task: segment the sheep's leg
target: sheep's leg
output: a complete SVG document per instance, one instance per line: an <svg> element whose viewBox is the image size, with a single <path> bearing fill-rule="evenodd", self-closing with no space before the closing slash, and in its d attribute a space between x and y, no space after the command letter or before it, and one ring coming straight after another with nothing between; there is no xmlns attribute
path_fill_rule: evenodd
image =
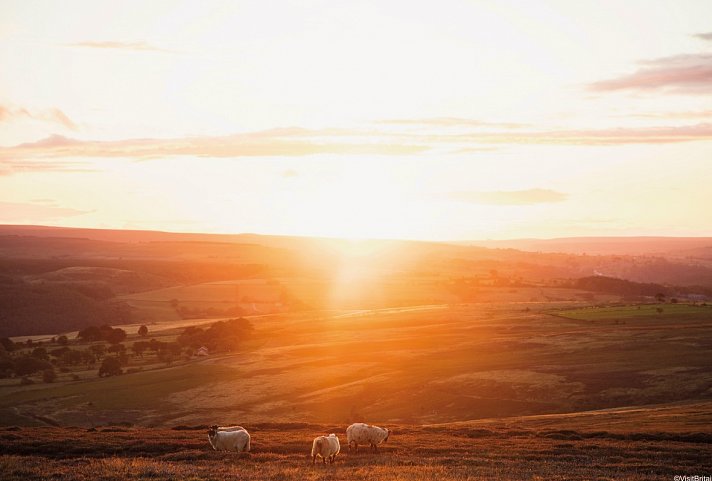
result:
<svg viewBox="0 0 712 481"><path fill-rule="evenodd" d="M315 454L313 455L312 456L312 463L314 466L316 458L316 454Z"/></svg>
<svg viewBox="0 0 712 481"><path fill-rule="evenodd" d="M325 459L327 458L322 456L323 464L326 465L327 460Z"/></svg>

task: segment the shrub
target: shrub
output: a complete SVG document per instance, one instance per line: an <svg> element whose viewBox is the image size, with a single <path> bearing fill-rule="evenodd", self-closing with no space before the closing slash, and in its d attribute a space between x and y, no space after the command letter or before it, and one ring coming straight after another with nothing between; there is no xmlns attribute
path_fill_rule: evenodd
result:
<svg viewBox="0 0 712 481"><path fill-rule="evenodd" d="M24 376L32 374L36 372L52 368L52 365L47 361L28 356L23 356L16 359L14 365L15 374L18 376Z"/></svg>
<svg viewBox="0 0 712 481"><path fill-rule="evenodd" d="M98 374L101 377L119 375L123 373L120 360L116 357L110 356L104 359L99 369Z"/></svg>
<svg viewBox="0 0 712 481"><path fill-rule="evenodd" d="M0 337L0 343L4 349L8 352L11 352L15 350L15 344L13 341L6 337L2 337L1 339Z"/></svg>
<svg viewBox="0 0 712 481"><path fill-rule="evenodd" d="M43 382L47 383L51 383L55 381L57 377L57 375L54 370L55 369L46 369L45 371L44 369L42 376Z"/></svg>
<svg viewBox="0 0 712 481"><path fill-rule="evenodd" d="M32 357L43 360L49 360L49 356L46 349L42 347L37 347L35 348L34 348L31 354Z"/></svg>

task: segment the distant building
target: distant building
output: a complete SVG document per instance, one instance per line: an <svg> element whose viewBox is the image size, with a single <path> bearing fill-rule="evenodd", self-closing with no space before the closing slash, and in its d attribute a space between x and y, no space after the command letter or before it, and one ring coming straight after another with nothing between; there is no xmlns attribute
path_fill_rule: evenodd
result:
<svg viewBox="0 0 712 481"><path fill-rule="evenodd" d="M203 346L199 348L196 353L196 356L207 356L209 355L209 351L207 347Z"/></svg>

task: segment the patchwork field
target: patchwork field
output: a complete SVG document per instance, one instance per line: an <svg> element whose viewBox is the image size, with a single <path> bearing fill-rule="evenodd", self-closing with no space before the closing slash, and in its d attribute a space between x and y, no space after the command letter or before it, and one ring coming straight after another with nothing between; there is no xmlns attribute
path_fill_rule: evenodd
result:
<svg viewBox="0 0 712 481"><path fill-rule="evenodd" d="M253 318L254 336L235 353L147 365L142 371L111 378L97 378L96 371L83 373L80 380L22 386L8 380L0 386L0 424L93 426L115 421L150 426L210 423L216 415L239 422L260 423L278 420L285 422L344 423L359 419L400 424L440 423L495 417L554 413L712 398L712 321L699 313L685 321L656 314L622 323L609 319L574 319L562 317L560 312L580 312L580 301L436 305L393 309L283 314ZM161 332L166 339L175 338L181 328Z"/></svg>
<svg viewBox="0 0 712 481"><path fill-rule="evenodd" d="M558 315L571 319L582 320L606 320L610 321L639 320L649 321L658 319L664 322L675 321L710 321L712 317L712 305L708 306L680 304L639 304L637 305L604 307L592 306L570 310L562 310L557 312Z"/></svg>

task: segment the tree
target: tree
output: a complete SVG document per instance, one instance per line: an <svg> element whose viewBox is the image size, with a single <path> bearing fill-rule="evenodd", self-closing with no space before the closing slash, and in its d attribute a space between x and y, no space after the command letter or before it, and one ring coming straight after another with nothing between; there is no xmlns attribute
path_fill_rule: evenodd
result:
<svg viewBox="0 0 712 481"><path fill-rule="evenodd" d="M57 377L57 375L53 368L48 369L44 370L42 375L44 383L51 383L55 381Z"/></svg>
<svg viewBox="0 0 712 481"><path fill-rule="evenodd" d="M103 361L99 369L98 373L99 377L107 377L122 374L121 364L118 358L113 356L107 356Z"/></svg>
<svg viewBox="0 0 712 481"><path fill-rule="evenodd" d="M9 357L4 356L0 356L0 378L10 377L14 369L14 365L13 360Z"/></svg>
<svg viewBox="0 0 712 481"><path fill-rule="evenodd" d="M665 294L661 292L659 292L655 294L655 297L658 302L664 302L665 296Z"/></svg>
<svg viewBox="0 0 712 481"><path fill-rule="evenodd" d="M148 334L148 330L147 326L143 325L138 329L138 335L142 337L146 337Z"/></svg>
<svg viewBox="0 0 712 481"><path fill-rule="evenodd" d="M62 360L64 364L69 365L76 365L81 363L83 359L81 351L77 350L68 349L62 356Z"/></svg>
<svg viewBox="0 0 712 481"><path fill-rule="evenodd" d="M101 358L105 353L106 352L106 348L105 344L101 343L103 344L95 344L89 347L89 349L97 358Z"/></svg>
<svg viewBox="0 0 712 481"><path fill-rule="evenodd" d="M66 346L69 342L69 341L66 335L60 335L56 340L57 343L62 346Z"/></svg>
<svg viewBox="0 0 712 481"><path fill-rule="evenodd" d="M97 326L90 326L84 329L83 329L78 332L77 337L85 341L91 342L103 340L103 334L101 329Z"/></svg>
<svg viewBox="0 0 712 481"><path fill-rule="evenodd" d="M148 349L149 345L149 343L144 341L136 341L132 346L132 351L138 356L143 357L143 353Z"/></svg>
<svg viewBox="0 0 712 481"><path fill-rule="evenodd" d="M4 348L7 352L11 352L15 350L15 344L13 341L6 337L2 337L1 339L0 337L0 343Z"/></svg>
<svg viewBox="0 0 712 481"><path fill-rule="evenodd" d="M31 354L32 357L43 360L49 360L49 356L47 351L45 348L41 347L38 347L34 348Z"/></svg>
<svg viewBox="0 0 712 481"><path fill-rule="evenodd" d="M16 359L14 363L14 368L16 376L24 376L32 374L36 372L52 368L52 365L47 361L28 356L23 356Z"/></svg>
<svg viewBox="0 0 712 481"><path fill-rule="evenodd" d="M114 344L110 346L106 351L113 354L117 354L125 352L126 348L123 344L119 343L118 344Z"/></svg>
<svg viewBox="0 0 712 481"><path fill-rule="evenodd" d="M119 328L115 328L107 332L106 339L110 344L118 344L125 340L127 336L125 331Z"/></svg>

